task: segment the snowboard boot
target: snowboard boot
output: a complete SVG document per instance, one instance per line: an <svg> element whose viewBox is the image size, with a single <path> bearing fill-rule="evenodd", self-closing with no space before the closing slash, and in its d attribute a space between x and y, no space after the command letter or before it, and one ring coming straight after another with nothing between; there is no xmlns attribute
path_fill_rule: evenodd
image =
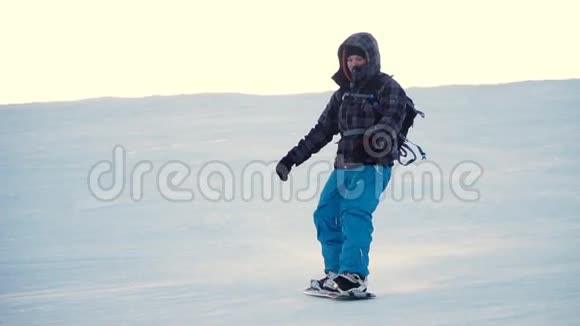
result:
<svg viewBox="0 0 580 326"><path fill-rule="evenodd" d="M333 280L333 288L337 291L342 294L349 294L355 292L367 292L367 282L366 278L362 278L357 274L352 274L347 272L336 276Z"/></svg>
<svg viewBox="0 0 580 326"><path fill-rule="evenodd" d="M315 279L311 280L310 285L311 288L319 291L323 290L331 292L337 292L337 290L333 287L334 283L333 280L339 275L333 272L328 272L323 278L319 279Z"/></svg>

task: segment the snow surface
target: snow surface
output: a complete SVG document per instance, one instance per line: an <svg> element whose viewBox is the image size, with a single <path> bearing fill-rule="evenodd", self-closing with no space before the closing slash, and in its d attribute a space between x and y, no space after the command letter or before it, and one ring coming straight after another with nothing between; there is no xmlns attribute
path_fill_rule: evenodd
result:
<svg viewBox="0 0 580 326"><path fill-rule="evenodd" d="M207 161L225 161L237 177L251 160L276 161L311 128L329 97L330 93L287 96L254 96L235 94L209 94L133 99L105 98L74 102L0 106L0 325L436 325L580 325L580 170L578 166L580 130L580 80L526 82L491 86L454 86L408 90L428 118L418 121L411 134L443 172L436 182L443 189L442 200L414 200L408 192L400 201L387 196L376 211L374 241L372 245L370 287L379 297L365 302L335 302L302 295L310 277L322 275L321 260L311 215L318 198L284 200L277 194L270 200L258 195L246 201L237 193L232 200L207 200L194 186L197 173ZM115 144L126 149L128 171L140 161L150 161L154 171L144 177L143 199L134 202L127 186L117 200L106 202L93 198L87 184L89 169L99 161L111 160ZM195 193L193 201L175 202L164 199L156 189L156 173L168 161L184 161L192 170L187 183ZM474 161L485 171L474 187L481 193L479 201L462 201L452 193L449 178L454 166L464 161ZM331 144L293 172L293 180L303 185L313 178L306 173L317 162L331 162L337 145Z"/></svg>

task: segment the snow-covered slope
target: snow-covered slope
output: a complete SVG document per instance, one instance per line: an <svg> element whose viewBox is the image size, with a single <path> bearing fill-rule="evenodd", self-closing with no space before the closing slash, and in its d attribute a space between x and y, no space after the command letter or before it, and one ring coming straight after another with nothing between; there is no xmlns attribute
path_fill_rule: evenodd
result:
<svg viewBox="0 0 580 326"><path fill-rule="evenodd" d="M375 230L371 256L370 288L380 296L373 301L342 303L306 297L301 292L311 276L321 276L321 260L311 215L336 148L332 143L305 164L293 170L290 197L283 197L278 179L269 179L272 165L312 127L331 94L317 94L267 97L232 94L213 94L127 99L106 98L74 102L0 106L0 325L354 325L574 325L580 323L580 193L579 188L580 80L526 82L491 86L460 86L408 89L418 107L428 115L412 129L410 137L426 149L430 161L407 169L397 167L390 188L375 215ZM126 154L125 186L116 200L100 201L91 194L89 171L100 161L113 159L113 148L119 144ZM190 168L189 174L182 186L194 199L177 201L164 198L168 190L157 179L170 161ZM406 171L420 172L430 170L435 183L419 182L416 194L402 174ZM483 174L468 191L457 192L467 176L460 169L482 170ZM131 172L145 163L153 169L143 177L143 187L132 187ZM266 186L246 180L249 166L267 174ZM216 170L231 181L223 197L212 198L221 185ZM114 182L110 174L102 178L103 188ZM143 191L135 201L135 189ZM478 192L478 200L468 197Z"/></svg>

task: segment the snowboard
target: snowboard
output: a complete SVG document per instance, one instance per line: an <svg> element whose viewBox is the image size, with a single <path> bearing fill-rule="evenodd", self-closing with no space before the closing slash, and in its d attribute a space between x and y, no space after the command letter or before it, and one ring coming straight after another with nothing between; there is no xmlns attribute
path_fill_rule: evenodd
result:
<svg viewBox="0 0 580 326"><path fill-rule="evenodd" d="M376 298L375 294L370 292L366 292L350 293L349 295L345 295L334 292L323 290L319 290L315 288L310 287L304 290L304 294L315 297L327 298L340 301L345 301L364 300Z"/></svg>

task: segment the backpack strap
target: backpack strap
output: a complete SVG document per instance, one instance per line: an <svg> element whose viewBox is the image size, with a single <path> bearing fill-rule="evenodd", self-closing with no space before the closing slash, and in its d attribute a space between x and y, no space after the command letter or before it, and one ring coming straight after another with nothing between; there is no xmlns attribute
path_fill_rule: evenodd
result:
<svg viewBox="0 0 580 326"><path fill-rule="evenodd" d="M349 97L357 99L367 100L373 104L373 108L378 108L379 104L377 98L376 100L376 95L372 94L364 93L357 93L346 91L342 94L341 101L343 101ZM362 128L354 128L341 132L341 136L344 137L364 135L368 129ZM378 110L373 110L374 114L376 115Z"/></svg>
<svg viewBox="0 0 580 326"><path fill-rule="evenodd" d="M413 155L413 158L408 161L404 163L402 162L400 158L398 160L401 165L406 166L410 165L411 164L416 161L417 157L416 153L413 150L407 143L407 142L413 144L419 151L421 155L421 159L424 160L426 159L426 154L420 146L410 141L406 140L401 146L399 150L400 152L400 156L406 158L409 152Z"/></svg>
<svg viewBox="0 0 580 326"><path fill-rule="evenodd" d="M354 136L363 135L366 133L367 129L363 128L357 128L355 129L350 129L343 132L342 131L342 136L345 137Z"/></svg>

